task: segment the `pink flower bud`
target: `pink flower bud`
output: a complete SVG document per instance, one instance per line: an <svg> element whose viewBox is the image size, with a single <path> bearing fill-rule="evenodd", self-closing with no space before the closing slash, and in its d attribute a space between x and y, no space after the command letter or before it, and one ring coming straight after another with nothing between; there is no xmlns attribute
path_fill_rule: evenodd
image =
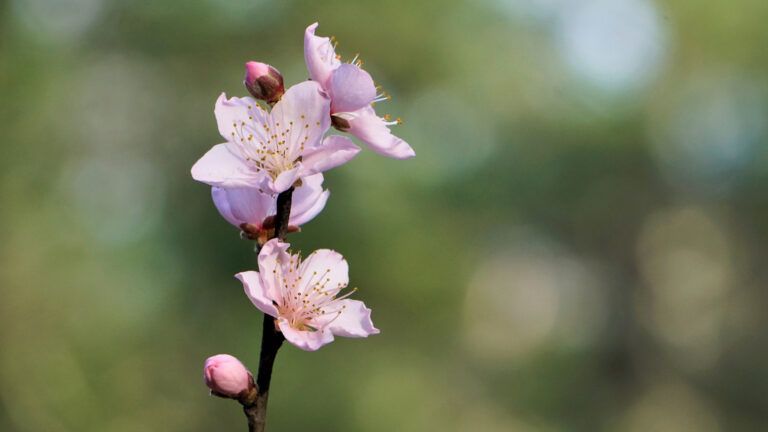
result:
<svg viewBox="0 0 768 432"><path fill-rule="evenodd" d="M213 394L221 397L232 398L238 398L247 395L254 387L253 378L251 374L241 362L236 358L227 354L220 354L208 358L205 363L204 370L204 377L206 385L210 388Z"/></svg>
<svg viewBox="0 0 768 432"><path fill-rule="evenodd" d="M250 61L245 64L246 73L244 80L244 85L254 98L266 101L271 104L276 103L285 92L283 78L279 71L273 67L263 63Z"/></svg>

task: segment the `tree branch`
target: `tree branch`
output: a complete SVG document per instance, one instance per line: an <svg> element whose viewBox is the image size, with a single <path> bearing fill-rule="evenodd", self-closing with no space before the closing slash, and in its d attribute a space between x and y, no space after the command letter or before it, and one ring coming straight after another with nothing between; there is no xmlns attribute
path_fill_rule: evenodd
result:
<svg viewBox="0 0 768 432"><path fill-rule="evenodd" d="M276 329L273 317L264 314L259 366L256 380L257 392L255 400L243 404L243 409L248 421L248 432L264 432L266 425L266 418L269 390L274 361L285 337ZM293 187L277 195L277 200L274 231L274 238L284 239L288 229L292 198Z"/></svg>
<svg viewBox="0 0 768 432"><path fill-rule="evenodd" d="M277 198L274 234L273 238L277 238L283 241L288 229L292 200L293 186L287 190L279 194Z"/></svg>

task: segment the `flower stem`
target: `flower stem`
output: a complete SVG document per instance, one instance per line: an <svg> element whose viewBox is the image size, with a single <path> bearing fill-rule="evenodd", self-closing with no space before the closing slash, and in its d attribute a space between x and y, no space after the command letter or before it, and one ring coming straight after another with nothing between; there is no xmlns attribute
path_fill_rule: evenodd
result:
<svg viewBox="0 0 768 432"><path fill-rule="evenodd" d="M244 412L248 420L248 432L264 432L266 425L266 418L269 390L274 361L284 339L282 333L277 330L275 326L274 318L264 313L263 327L259 365L256 382L257 386L257 394L254 402L243 405ZM288 229L292 198L293 187L278 195L276 209L274 233L274 238L284 239Z"/></svg>
<svg viewBox="0 0 768 432"><path fill-rule="evenodd" d="M279 194L277 198L275 222L275 232L273 238L277 238L281 240L284 240L288 227L292 201L292 195L294 188L292 187L287 190Z"/></svg>

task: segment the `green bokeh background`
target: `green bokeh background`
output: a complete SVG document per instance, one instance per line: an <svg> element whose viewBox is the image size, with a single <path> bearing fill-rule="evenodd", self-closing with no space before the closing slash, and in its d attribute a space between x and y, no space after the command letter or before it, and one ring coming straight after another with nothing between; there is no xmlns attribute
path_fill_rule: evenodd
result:
<svg viewBox="0 0 768 432"><path fill-rule="evenodd" d="M232 353L254 368L258 361L261 315L247 300L233 274L256 267L250 245L215 212L207 186L192 181L188 169L219 138L211 109L220 91L242 96L242 62L255 58L278 67L291 84L307 78L302 55L302 30L317 19L320 35L335 35L345 60L359 52L372 75L394 98L377 109L405 119L395 132L413 145L418 157L402 163L364 151L356 160L325 175L332 194L325 211L290 239L297 249L335 248L347 257L357 295L371 307L380 335L364 340L342 339L312 354L285 345L277 358L269 415L271 431L665 431L676 432L759 431L768 429L768 253L768 126L768 1L576 0L378 1L209 0L128 2L113 0L0 0L0 431L198 431L245 430L237 404L208 396L202 381L202 363L209 354Z"/></svg>

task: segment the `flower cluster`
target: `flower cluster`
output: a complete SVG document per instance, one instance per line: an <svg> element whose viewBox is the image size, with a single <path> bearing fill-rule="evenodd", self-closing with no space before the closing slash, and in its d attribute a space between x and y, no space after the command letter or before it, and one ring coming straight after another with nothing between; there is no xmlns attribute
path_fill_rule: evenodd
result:
<svg viewBox="0 0 768 432"><path fill-rule="evenodd" d="M328 133L332 128L355 137L375 152L396 159L407 159L416 155L405 141L391 134L390 127L401 122L377 115L374 105L390 98L378 88L357 57L348 63L342 62L332 38L316 36L317 22L307 28L304 35L304 55L310 79L287 88L279 71L268 63L247 62L244 84L251 97L229 97L222 93L216 102L214 113L224 142L214 146L193 166L191 172L194 179L210 185L215 206L225 220L240 229L242 236L257 241L259 270L237 273L249 299L262 312L274 318L275 327L287 341L304 350L313 351L334 340L334 336L363 337L378 333L371 320L371 311L362 302L347 298L356 290L348 290L348 264L339 253L326 249L315 250L303 260L298 254L293 254L276 229L278 213L277 197L287 193L291 200L286 232L294 232L321 212L328 201L329 191L323 188L323 172L339 166L353 159L361 150L348 136ZM206 366L206 381L215 393L232 397L250 386L250 373L229 357L219 357Z"/></svg>

